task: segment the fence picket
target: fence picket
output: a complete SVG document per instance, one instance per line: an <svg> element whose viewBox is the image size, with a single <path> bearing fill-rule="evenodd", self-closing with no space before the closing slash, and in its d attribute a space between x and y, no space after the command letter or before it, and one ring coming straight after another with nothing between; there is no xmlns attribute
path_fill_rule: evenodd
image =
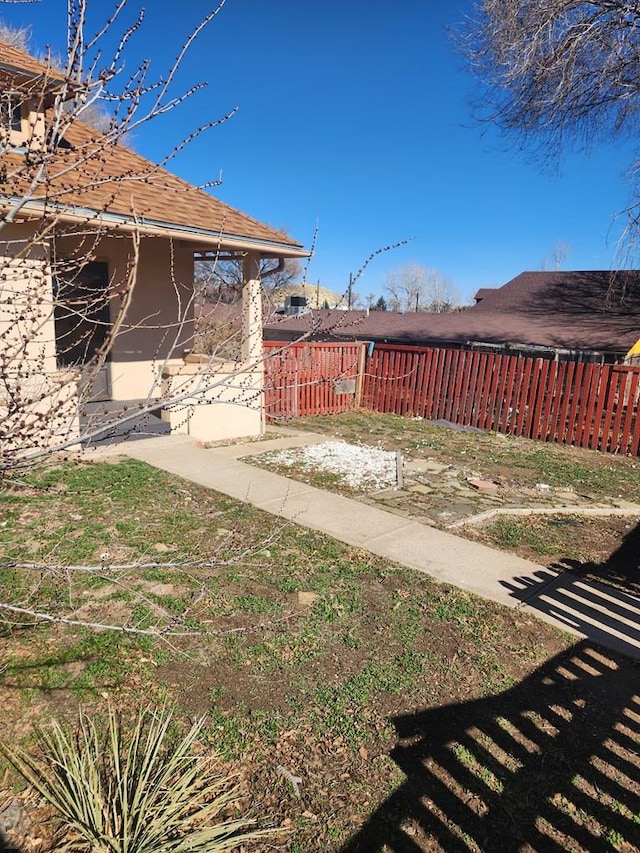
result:
<svg viewBox="0 0 640 853"><path fill-rule="evenodd" d="M471 351L377 344L366 360L362 386L362 405L373 411L449 420L460 424L611 452L638 454L640 450L640 367L631 367L551 361L545 359ZM345 411L354 404L355 393L336 393L336 384L345 379L357 380L361 344L319 343L285 344L270 342L265 343L265 411L268 419Z"/></svg>

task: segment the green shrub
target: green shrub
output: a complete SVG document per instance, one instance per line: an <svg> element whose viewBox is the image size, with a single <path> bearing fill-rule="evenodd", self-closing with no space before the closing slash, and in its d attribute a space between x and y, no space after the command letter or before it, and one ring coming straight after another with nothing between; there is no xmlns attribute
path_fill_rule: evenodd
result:
<svg viewBox="0 0 640 853"><path fill-rule="evenodd" d="M73 731L58 722L37 731L39 756L0 743L0 748L14 767L56 811L61 837L58 850L71 851L90 850L96 853L221 853L270 834L274 830L250 830L253 821L245 817L229 817L230 807L237 803L238 795L228 777L215 775L211 757L195 750L204 720L196 721L186 734L176 735L177 724L167 710L141 712L128 731L119 714L110 706L104 731L100 730L85 712L80 711L78 727Z"/></svg>

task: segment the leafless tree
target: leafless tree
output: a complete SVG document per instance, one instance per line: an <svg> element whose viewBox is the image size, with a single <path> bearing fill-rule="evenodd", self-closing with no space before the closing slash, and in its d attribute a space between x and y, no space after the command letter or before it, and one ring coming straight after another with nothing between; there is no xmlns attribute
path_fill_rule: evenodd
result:
<svg viewBox="0 0 640 853"><path fill-rule="evenodd" d="M31 32L29 27L12 27L0 19L0 40L24 51L28 52Z"/></svg>
<svg viewBox="0 0 640 853"><path fill-rule="evenodd" d="M240 300L244 281L243 258L240 254L236 260L220 260L214 257L209 259L206 255L195 261L195 284L203 292L208 300L232 303ZM289 258L280 263L268 260L262 260L260 266L260 277L267 291L277 290L299 280L302 274L302 264L298 259ZM278 229L283 233L287 233L286 229Z"/></svg>
<svg viewBox="0 0 640 853"><path fill-rule="evenodd" d="M434 313L446 313L455 309L460 303L460 297L451 279L441 274L437 270L429 269L418 263L409 263L397 268L389 273L386 279L385 288L389 295L389 308L396 311L411 312L426 311Z"/></svg>
<svg viewBox="0 0 640 853"><path fill-rule="evenodd" d="M473 15L457 36L471 67L483 85L482 95L478 100L478 115L492 122L545 158L559 154L564 149L576 147L586 149L597 143L637 137L640 106L640 4L630 0L476 0ZM628 210L628 238L637 239L640 223L637 183L634 187L634 198ZM640 159L630 163L630 173L637 176Z"/></svg>
<svg viewBox="0 0 640 853"><path fill-rule="evenodd" d="M467 28L466 50L473 67L487 86L487 100L493 119L506 129L539 140L545 145L584 143L635 132L639 105L640 85L635 70L640 60L640 5L628 0L478 0L475 5L476 15Z"/></svg>
<svg viewBox="0 0 640 853"><path fill-rule="evenodd" d="M0 96L0 484L19 486L19 477L35 465L61 457L59 453L111 430L126 436L134 420L164 405L179 410L182 401L216 402L218 389L230 402L247 403L258 393L243 378L261 365L262 349L241 341L243 365L231 365L221 380L214 351L195 378L163 380L164 367L193 345L193 252L173 236L163 234L147 252L147 262L162 242L163 271L173 305L171 316L160 315L151 299L134 310L145 231L144 186L157 184L178 200L187 185L161 168L196 135L228 118L213 119L190 133L157 165L121 147L129 134L174 109L201 87L175 92L177 71L192 43L223 7L225 0L220 0L186 37L173 66L154 76L146 59L137 69L126 67L124 60L129 44L143 24L143 11L135 12L135 0L117 0L95 36L86 25L91 0L67 0L68 46L63 61L47 56L29 65L27 31L1 31L5 90ZM90 617L35 606L42 578L76 589L76 579L89 573L106 577L140 597L133 586L141 565L111 565L107 554L100 566L56 566L54 553L45 564L16 566L25 582L12 601L0 596L0 622L92 624ZM78 426L115 346L125 346L137 334L153 338L153 362L146 395L133 410L124 403L106 427L97 419ZM149 632L181 633L185 628L156 607L157 622ZM112 270L100 261L108 238L118 259ZM128 216L113 214L115 200L127 199ZM148 631L132 624L93 626ZM168 566L189 573L189 564ZM115 43L115 50L108 55L106 45Z"/></svg>
<svg viewBox="0 0 640 853"><path fill-rule="evenodd" d="M154 332L158 340L155 368L147 399L139 402L139 412L155 410L161 402L179 401L182 390L178 384L159 402L163 363L191 346L194 291L191 267L188 279L174 262L179 248L168 241L167 263L177 308L171 322L150 313L132 319L129 312L138 277L141 232L137 223L146 214L143 205L131 206L131 227L124 228L111 213L111 203L129 189L168 180L161 168L196 135L228 118L211 120L191 133L157 165L134 155L118 167L118 150L131 132L174 109L200 89L200 85L175 93L176 72L193 42L225 4L222 0L190 31L172 67L153 77L147 60L136 69L124 70L126 49L144 22L142 9L131 19L131 0L114 0L113 10L95 36L88 33L89 0L68 0L68 46L64 60L45 57L27 73L11 70L21 59L8 62L9 90L0 99L0 160L2 171L0 222L0 473L40 461L103 428L94 423L80 436L72 413L79 400L81 413L118 339L136 328ZM98 287L86 278L99 259L103 238L116 234L124 259ZM4 28L7 43L22 50L27 44L29 31ZM123 430L133 420L134 412L122 412ZM42 334L55 321L55 340ZM115 43L115 50L108 55L102 42ZM57 369L51 370L51 358L57 359ZM73 207L74 217L65 215Z"/></svg>
<svg viewBox="0 0 640 853"><path fill-rule="evenodd" d="M541 266L541 270L560 270L563 266L570 254L571 248L569 244L562 240L558 240L553 245L550 251L543 259Z"/></svg>

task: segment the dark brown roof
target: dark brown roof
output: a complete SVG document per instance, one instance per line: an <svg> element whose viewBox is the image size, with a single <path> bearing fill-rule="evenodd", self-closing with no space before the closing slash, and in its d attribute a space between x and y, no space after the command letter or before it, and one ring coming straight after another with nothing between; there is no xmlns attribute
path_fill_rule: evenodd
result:
<svg viewBox="0 0 640 853"><path fill-rule="evenodd" d="M218 248L254 247L263 254L277 257L306 256L302 246L290 237L223 203L205 191L192 185L121 144L114 144L103 134L76 120L66 130L54 156L46 164L48 178L24 210L40 211L44 205L49 213L57 211L86 221L93 212L113 225L136 225L142 233L177 231L185 239ZM38 164L26 170L24 154L8 152L5 157L8 166L15 166L18 178L5 180L1 190L5 198L21 197ZM5 59L14 59L15 49L0 42L0 75ZM34 71L42 65L33 59L28 70Z"/></svg>
<svg viewBox="0 0 640 853"><path fill-rule="evenodd" d="M495 288L480 288L474 295L474 300L476 304L482 300L488 295L492 293Z"/></svg>
<svg viewBox="0 0 640 853"><path fill-rule="evenodd" d="M609 272L583 273L524 273L502 288L490 290L478 305L459 312L449 314L373 312L315 311L308 315L270 319L264 328L267 336L273 340L311 332L313 338L344 338L416 345L467 345L473 343L551 348L565 350L625 353L640 337L640 286L635 285L640 273L630 271L616 274L616 290L608 291Z"/></svg>
<svg viewBox="0 0 640 853"><path fill-rule="evenodd" d="M624 317L640 312L640 271L634 270L613 271L605 270L590 271L549 271L523 272L500 288L483 288L475 296L481 295L480 300L472 310L487 312L517 312L529 315L543 316L552 321L555 313L581 317L595 315L605 317L619 316Z"/></svg>

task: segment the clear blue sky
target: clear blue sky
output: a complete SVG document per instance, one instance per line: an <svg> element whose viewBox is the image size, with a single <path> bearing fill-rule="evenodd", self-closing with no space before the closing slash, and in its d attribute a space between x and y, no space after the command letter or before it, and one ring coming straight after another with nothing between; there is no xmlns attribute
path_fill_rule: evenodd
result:
<svg viewBox="0 0 640 853"><path fill-rule="evenodd" d="M557 169L544 169L491 130L474 125L469 108L474 86L447 36L447 29L471 10L468 0L297 0L229 0L184 61L175 92L199 80L210 84L174 112L138 131L133 147L156 161L190 129L238 106L237 116L194 142L170 167L182 177L199 184L223 175L223 185L212 191L226 202L274 226L285 226L294 237L309 246L318 223L317 253L310 263L308 279L340 292L372 250L412 236L412 243L376 259L356 287L360 294L382 293L387 272L412 260L450 277L467 300L479 287L501 285L524 269L539 269L557 240L571 246L565 269L606 269L613 265L620 225L615 216L629 200L623 171L631 161L630 147L612 146L584 155L565 156ZM170 64L187 32L211 6L203 0L148 0L147 19L126 56L130 71L145 56L159 75ZM39 51L48 45L61 54L65 46L66 0L41 0L35 3L0 3L0 17L12 25L32 25L32 49ZM109 0L89 0L91 33L114 6ZM141 3L129 0L128 19Z"/></svg>

